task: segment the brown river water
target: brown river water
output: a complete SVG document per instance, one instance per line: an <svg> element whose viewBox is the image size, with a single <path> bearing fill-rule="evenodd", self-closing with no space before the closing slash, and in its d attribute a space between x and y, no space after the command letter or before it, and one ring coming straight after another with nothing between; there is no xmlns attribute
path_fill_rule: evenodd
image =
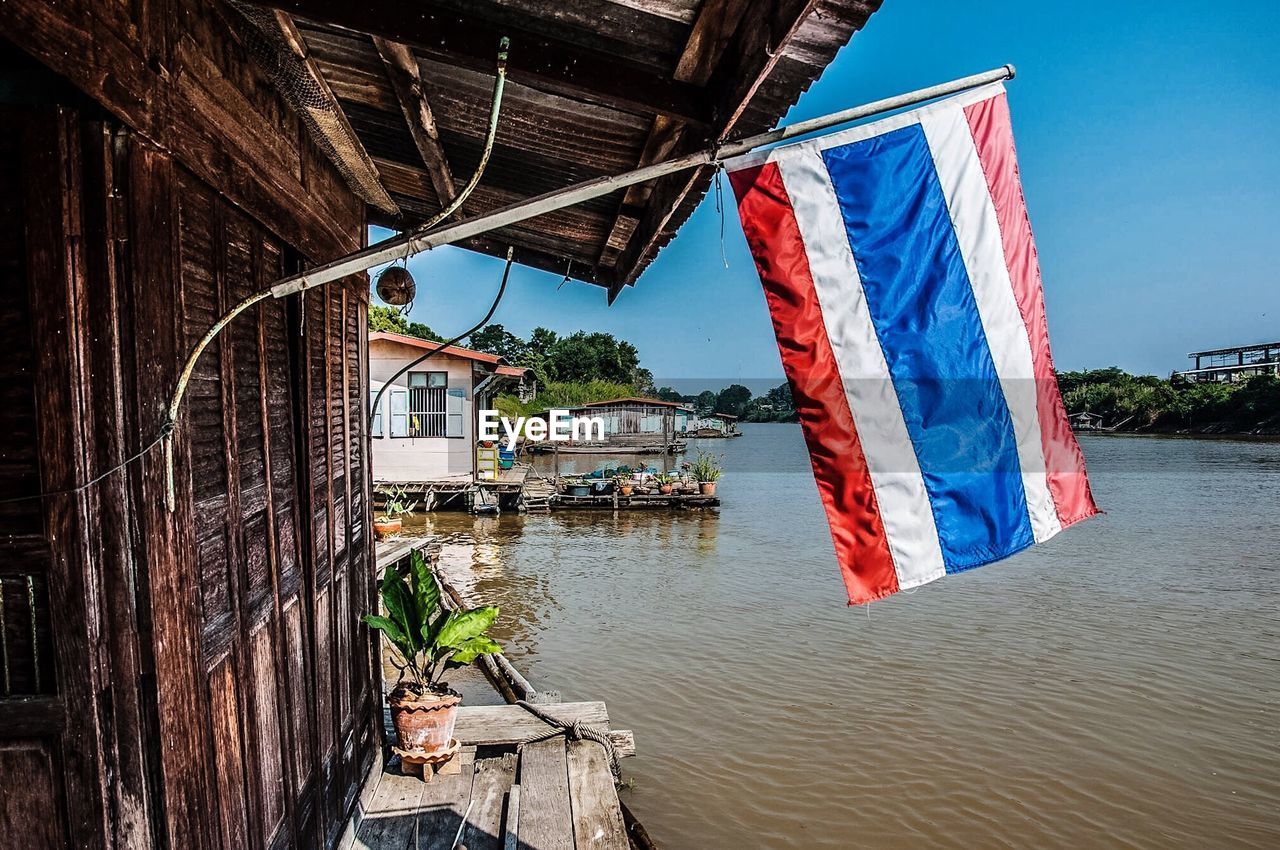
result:
<svg viewBox="0 0 1280 850"><path fill-rule="evenodd" d="M615 727L635 730L640 756L623 762L627 803L663 848L920 847L1280 847L1280 443L1088 436L1081 438L1098 502L1108 512L1014 558L861 608L848 608L798 425L755 425L736 441L704 441L725 463L719 512L563 512L481 518L437 512L421 520L427 532L448 537L445 562L474 577L473 593L502 607L500 634L514 663L540 689L558 690L565 699L604 699ZM474 703L494 698L473 685L464 689Z"/></svg>

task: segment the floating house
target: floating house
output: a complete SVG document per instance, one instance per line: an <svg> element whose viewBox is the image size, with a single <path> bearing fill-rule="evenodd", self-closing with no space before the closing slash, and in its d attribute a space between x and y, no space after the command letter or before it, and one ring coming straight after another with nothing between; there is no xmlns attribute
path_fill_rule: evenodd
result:
<svg viewBox="0 0 1280 850"><path fill-rule="evenodd" d="M740 417L729 414L719 413L696 419L694 423L692 436L700 438L723 438L736 437L742 435L737 426Z"/></svg>
<svg viewBox="0 0 1280 850"><path fill-rule="evenodd" d="M467 183L484 147L500 39L510 38L508 80L492 156L464 210L473 217L597 176L613 174L773 126L878 6L878 1L591 3L422 0L407 15L401 2L8 0L0 5L0 198L0 331L0 599L4 640L0 650L0 847L331 848L340 842L368 777L381 777L383 705L375 639L361 619L374 604L366 275L249 303L277 281L362 249L371 223L402 229L422 225ZM636 280L700 202L717 168L710 164L463 241L462 245L598 285L611 301ZM167 414L187 358L236 304L244 307L196 360L175 422ZM481 847L472 812L461 840ZM509 825L493 803L497 847ZM620 818L611 837L625 847Z"/></svg>
<svg viewBox="0 0 1280 850"><path fill-rule="evenodd" d="M448 346L399 377L388 387L386 382L425 353L438 347L438 343L393 333L375 332L369 334L369 354L372 454L374 483L472 482L477 476L478 411L493 407L497 394L518 394L532 383L531 371L510 365L498 356L457 346Z"/></svg>
<svg viewBox="0 0 1280 850"><path fill-rule="evenodd" d="M590 403L568 410L569 416L581 418L598 418L603 423L603 440L597 432L591 432L587 439L529 444L532 450L541 452L560 451L572 453L606 453L613 452L651 454L683 451L685 444L682 440L688 433L694 417L694 410L685 404L646 397L624 397ZM549 419L551 410L535 414L535 418Z"/></svg>

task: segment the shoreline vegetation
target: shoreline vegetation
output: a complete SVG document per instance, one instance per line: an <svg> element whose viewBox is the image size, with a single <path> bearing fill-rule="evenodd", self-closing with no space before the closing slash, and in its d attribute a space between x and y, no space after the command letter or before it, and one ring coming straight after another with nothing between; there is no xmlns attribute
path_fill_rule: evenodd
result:
<svg viewBox="0 0 1280 850"><path fill-rule="evenodd" d="M535 328L527 340L519 337L495 323L472 335L465 343L474 349L502 356L511 364L533 369L538 385L538 395L526 404L511 395L498 398L499 414L514 418L553 408L572 408L591 402L630 396L648 396L690 405L702 416L729 414L749 423L785 423L798 421L789 385L783 383L758 396L741 383L692 395L654 385L652 373L641 365L637 347L608 333L578 331L565 337L543 327ZM1168 378L1132 375L1116 367L1056 374L1068 414L1089 413L1101 418L1098 432L1129 433L1280 436L1280 376L1258 375L1237 383L1194 383L1176 374ZM395 308L372 306L369 312L370 329L396 332L435 341L444 341L425 324L408 322Z"/></svg>

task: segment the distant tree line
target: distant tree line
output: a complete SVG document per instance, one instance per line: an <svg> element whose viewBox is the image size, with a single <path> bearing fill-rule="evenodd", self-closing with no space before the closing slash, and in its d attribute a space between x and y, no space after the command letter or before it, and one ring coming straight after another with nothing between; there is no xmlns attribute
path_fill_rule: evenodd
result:
<svg viewBox="0 0 1280 850"><path fill-rule="evenodd" d="M491 324L464 341L471 348L501 356L512 364L532 369L540 387L538 397L524 406L509 398L505 406L525 412L552 407L570 407L620 396L651 396L692 406L700 415L729 414L748 422L796 422L797 418L789 384L783 383L756 397L745 385L732 384L719 391L705 390L696 394L683 394L666 385L655 389L651 372L641 366L637 347L608 333L579 331L563 336L545 327L534 328L526 340L508 331L500 324ZM1135 376L1115 367L1103 369L1061 372L1056 375L1068 413L1088 412L1100 416L1105 427L1129 431L1252 433L1280 433L1280 378L1263 374L1235 384L1189 382L1177 374L1168 379L1151 376ZM394 332L437 342L444 340L425 324L408 321L395 307L369 307L369 330Z"/></svg>
<svg viewBox="0 0 1280 850"><path fill-rule="evenodd" d="M1280 379L1273 375L1256 375L1238 383L1192 382L1179 375L1166 379L1153 376L1135 376L1115 367L1104 369L1058 373L1058 381L1068 413L1088 412L1100 416L1105 427L1128 431L1223 433L1280 433Z"/></svg>

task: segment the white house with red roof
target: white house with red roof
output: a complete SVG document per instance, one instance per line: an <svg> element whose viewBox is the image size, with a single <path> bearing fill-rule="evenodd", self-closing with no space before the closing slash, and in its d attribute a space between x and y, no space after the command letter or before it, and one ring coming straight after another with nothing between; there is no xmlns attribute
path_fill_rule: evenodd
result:
<svg viewBox="0 0 1280 850"><path fill-rule="evenodd" d="M476 471L476 441L478 411L493 407L497 394L520 392L530 377L528 370L508 364L500 356L450 345L393 380L372 414L373 474L375 482L407 483L475 480ZM390 379L408 364L437 347L438 343L394 333L370 332L369 341L370 405Z"/></svg>

